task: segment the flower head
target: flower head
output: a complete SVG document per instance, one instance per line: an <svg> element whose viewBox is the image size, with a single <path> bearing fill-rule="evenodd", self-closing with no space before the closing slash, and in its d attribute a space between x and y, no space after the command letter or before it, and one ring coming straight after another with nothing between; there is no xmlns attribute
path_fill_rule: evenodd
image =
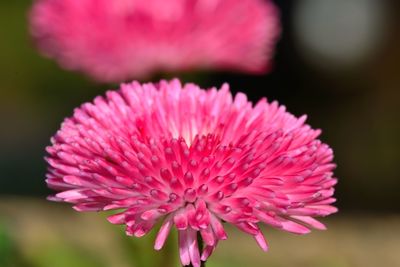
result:
<svg viewBox="0 0 400 267"><path fill-rule="evenodd" d="M292 233L307 234L311 228L324 229L324 225L313 217L329 215L337 210L331 204L336 200L332 197L336 181L333 177L332 149L317 139L321 131L311 129L305 122L306 117L295 118L276 102L269 103L263 98L254 107L241 92L233 98L226 84L219 90L215 89L203 90L193 84L181 85L177 79L169 82L162 81L158 84L123 84L119 91L108 91L105 97L96 97L93 103L86 103L74 111L74 115L64 121L61 128L52 139L52 145L47 148L49 168L47 179L48 186L59 192L51 199L73 203L77 211L94 211L120 209L124 211L109 217L110 222L116 224L126 224L126 234L140 237L149 232L158 221L164 221L155 242L155 249L161 249L173 225L178 229L180 256L183 265L199 266L201 260L205 261L220 241L227 238L222 222L231 224L253 236L263 250L267 250L268 246L259 227L261 222ZM198 232L206 246L200 255L196 237Z"/></svg>
<svg viewBox="0 0 400 267"><path fill-rule="evenodd" d="M65 68L84 72L99 81L119 81L134 78L142 78L158 71L184 71L194 69L226 69L257 73L267 71L275 42L280 32L277 8L268 0L146 0L36 0L30 15L31 32L41 51L48 56L55 59Z"/></svg>

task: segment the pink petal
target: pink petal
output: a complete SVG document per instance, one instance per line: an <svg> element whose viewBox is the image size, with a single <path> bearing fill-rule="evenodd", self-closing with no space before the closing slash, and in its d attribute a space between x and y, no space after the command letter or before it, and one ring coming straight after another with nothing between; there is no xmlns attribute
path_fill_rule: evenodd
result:
<svg viewBox="0 0 400 267"><path fill-rule="evenodd" d="M184 266L189 265L191 261L189 250L189 244L187 243L188 235L188 231L186 230L180 230L179 232L178 230L179 246L179 252L181 264Z"/></svg>
<svg viewBox="0 0 400 267"><path fill-rule="evenodd" d="M266 241L262 232L260 230L259 233L255 235L254 236L255 239L258 244L264 251L268 251L268 245Z"/></svg>
<svg viewBox="0 0 400 267"><path fill-rule="evenodd" d="M187 230L189 231L188 236L187 242L188 242L190 258L192 263L193 267L200 267L200 254L197 242L197 231L191 230Z"/></svg>
<svg viewBox="0 0 400 267"><path fill-rule="evenodd" d="M301 222L303 222L308 225L316 229L321 230L326 230L326 226L320 222L313 218L309 216L290 216L293 218L300 221Z"/></svg>
<svg viewBox="0 0 400 267"><path fill-rule="evenodd" d="M282 229L287 231L290 232L297 234L306 234L310 232L310 229L304 226L299 224L292 221L283 221L282 224Z"/></svg>
<svg viewBox="0 0 400 267"><path fill-rule="evenodd" d="M155 244L154 246L155 250L160 250L163 246L167 238L171 228L173 224L173 221L172 216L168 216L164 221L164 222L159 231L156 238Z"/></svg>
<svg viewBox="0 0 400 267"><path fill-rule="evenodd" d="M210 214L211 224L213 230L218 240L223 240L227 239L227 236L225 231L220 221L212 214Z"/></svg>

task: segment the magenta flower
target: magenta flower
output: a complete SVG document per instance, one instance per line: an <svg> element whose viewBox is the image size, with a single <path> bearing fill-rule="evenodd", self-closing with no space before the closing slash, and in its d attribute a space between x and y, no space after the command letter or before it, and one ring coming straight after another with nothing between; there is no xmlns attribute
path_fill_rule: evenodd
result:
<svg viewBox="0 0 400 267"><path fill-rule="evenodd" d="M148 0L36 0L30 14L31 32L41 51L49 57L54 58L65 68L84 72L99 81L119 81L134 78L142 78L159 71L184 71L194 69L225 69L256 73L261 73L268 70L274 46L280 31L279 27L278 10L269 0Z"/></svg>
<svg viewBox="0 0 400 267"><path fill-rule="evenodd" d="M267 250L268 246L259 227L261 222L292 233L303 234L310 232L310 228L325 229L324 225L313 217L333 214L337 209L330 205L336 200L332 197L336 181L333 177L332 149L317 139L321 130L313 130L305 123L306 115L297 119L276 102L268 103L264 98L253 106L241 92L233 98L226 84L219 90L215 89L203 90L193 84L187 84L182 87L178 79L170 82L162 81L158 84L122 84L120 91L108 91L105 98L97 96L93 103L86 103L74 111L74 115L64 121L61 128L52 139L52 145L47 148L49 168L47 179L48 186L60 192L50 199L72 203L77 211L93 211L123 209L120 213L110 216L109 221L115 224L126 224L126 234L140 237L149 232L158 221L164 221L155 242L155 249L161 249L172 227L178 228L180 258L183 265L200 266L200 260L205 261L216 247L218 242L227 238L222 222L227 222L253 236L263 250ZM198 248L197 233L201 235L205 245L201 255Z"/></svg>

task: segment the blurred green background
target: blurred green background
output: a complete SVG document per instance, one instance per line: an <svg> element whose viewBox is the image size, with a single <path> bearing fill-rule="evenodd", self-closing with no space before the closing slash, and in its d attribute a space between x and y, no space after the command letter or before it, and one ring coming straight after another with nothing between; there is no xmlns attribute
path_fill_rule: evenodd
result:
<svg viewBox="0 0 400 267"><path fill-rule="evenodd" d="M330 230L299 237L267 228L265 232L272 249L266 254L258 249L253 239L234 229L228 228L229 240L221 243L207 265L212 267L239 266L296 266L301 267L400 266L400 176L399 172L400 150L400 1L360 0L309 0L275 1L281 10L283 33L277 47L273 71L264 77L222 72L208 72L175 74L183 80L199 83L202 87L219 86L224 82L230 82L233 92L244 91L254 101L264 96L286 105L289 111L297 115L308 114L308 121L313 127L323 129L322 140L332 146L335 152L339 182L337 192L339 214L324 219ZM49 192L44 183L45 172L44 149L64 118L71 115L73 108L117 85L99 85L80 74L64 71L55 63L39 55L29 37L26 16L32 1L24 0L1 0L0 5L0 116L1 121L0 142L0 267L54 267L75 266L80 267L103 266L117 267L140 266L178 266L175 240L171 239L167 248L160 252L152 251L153 235L140 239L126 237L121 228L109 224L100 213L79 214L66 205L44 201Z"/></svg>

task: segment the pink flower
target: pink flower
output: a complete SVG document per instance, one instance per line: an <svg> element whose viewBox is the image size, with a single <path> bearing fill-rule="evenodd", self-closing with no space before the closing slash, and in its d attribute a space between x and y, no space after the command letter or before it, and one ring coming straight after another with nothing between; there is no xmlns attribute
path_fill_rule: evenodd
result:
<svg viewBox="0 0 400 267"><path fill-rule="evenodd" d="M142 78L159 71L184 71L194 69L225 69L256 73L261 73L268 70L274 46L280 32L278 16L278 10L269 0L159 0L36 0L30 14L31 32L41 51L49 57L54 58L65 68L84 72L99 81L119 81L131 78Z"/></svg>
<svg viewBox="0 0 400 267"><path fill-rule="evenodd" d="M105 98L97 96L93 103L86 103L74 111L74 115L64 121L60 129L52 139L52 145L47 148L49 168L47 179L48 186L60 192L50 199L72 203L77 211L94 211L120 209L124 211L109 217L110 222L116 224L126 224L126 234L140 237L149 232L158 221L164 221L155 242L155 249L161 249L172 227L178 228L180 257L183 265L200 266L200 260L205 261L216 247L218 242L227 238L222 222L226 222L253 236L263 250L267 250L268 246L259 227L261 222L292 233L303 234L310 232L310 228L325 229L324 225L316 220L314 216L326 216L338 210L330 204L336 201L332 197L336 181L333 177L332 149L317 139L321 130L313 130L305 123L306 115L297 119L276 102L268 103L264 98L253 106L241 92L233 98L226 83L220 90L215 89L203 90L193 84L181 85L177 79L170 82L162 81L158 84L140 84L136 82L122 85L120 91L108 91ZM196 237L197 233L201 235L205 247L200 256Z"/></svg>

